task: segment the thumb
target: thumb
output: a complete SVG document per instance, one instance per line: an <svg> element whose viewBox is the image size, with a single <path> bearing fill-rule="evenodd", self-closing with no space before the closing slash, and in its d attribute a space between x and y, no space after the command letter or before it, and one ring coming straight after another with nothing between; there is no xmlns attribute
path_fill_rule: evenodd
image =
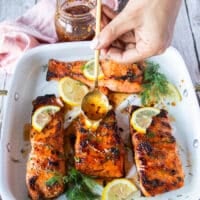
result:
<svg viewBox="0 0 200 200"><path fill-rule="evenodd" d="M106 25L97 37L92 41L91 48L94 49L99 49L106 48L114 41L119 37L125 33L133 29L134 28L133 17L127 14L126 10L124 10L114 18L110 23Z"/></svg>

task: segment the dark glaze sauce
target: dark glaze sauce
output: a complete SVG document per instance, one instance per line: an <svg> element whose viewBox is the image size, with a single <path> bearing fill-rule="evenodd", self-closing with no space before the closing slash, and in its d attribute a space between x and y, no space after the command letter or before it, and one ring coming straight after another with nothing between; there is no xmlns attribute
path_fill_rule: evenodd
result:
<svg viewBox="0 0 200 200"><path fill-rule="evenodd" d="M91 8L86 5L77 5L75 6L71 6L67 8L61 8L61 10L56 12L55 19L55 25L57 34L59 41L74 41L91 40L94 36L94 32L93 27L95 23L95 19L94 18L90 12Z"/></svg>
<svg viewBox="0 0 200 200"><path fill-rule="evenodd" d="M73 15L79 15L89 13L90 9L88 6L82 5L76 5L78 6L73 6L65 9L65 12L70 14Z"/></svg>

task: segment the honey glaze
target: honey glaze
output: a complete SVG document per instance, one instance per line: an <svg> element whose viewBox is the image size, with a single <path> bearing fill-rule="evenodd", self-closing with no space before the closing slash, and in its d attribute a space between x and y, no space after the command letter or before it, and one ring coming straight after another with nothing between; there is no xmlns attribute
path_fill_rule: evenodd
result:
<svg viewBox="0 0 200 200"><path fill-rule="evenodd" d="M70 14L73 15L79 15L89 13L90 9L88 6L82 5L76 5L78 6L73 6L65 9L65 12Z"/></svg>
<svg viewBox="0 0 200 200"><path fill-rule="evenodd" d="M55 17L55 25L57 34L59 41L63 42L64 41L74 41L91 40L94 36L94 32L93 27L95 22L94 18L90 12L93 7L89 4L88 5L84 4L65 4L58 8Z"/></svg>

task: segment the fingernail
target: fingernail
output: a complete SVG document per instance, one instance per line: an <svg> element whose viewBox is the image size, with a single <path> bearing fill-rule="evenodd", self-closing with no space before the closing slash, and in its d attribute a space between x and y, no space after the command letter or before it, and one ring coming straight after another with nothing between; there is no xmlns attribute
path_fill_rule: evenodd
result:
<svg viewBox="0 0 200 200"><path fill-rule="evenodd" d="M99 43L99 39L97 38L96 38L92 40L90 46L90 48L94 50L95 49L98 47Z"/></svg>

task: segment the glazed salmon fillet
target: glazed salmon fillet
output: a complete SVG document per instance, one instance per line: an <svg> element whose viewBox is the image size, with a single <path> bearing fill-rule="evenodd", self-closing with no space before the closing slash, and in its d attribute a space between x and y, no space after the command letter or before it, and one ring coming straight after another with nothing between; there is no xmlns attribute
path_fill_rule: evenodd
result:
<svg viewBox="0 0 200 200"><path fill-rule="evenodd" d="M31 146L31 150L27 164L26 178L26 182L29 194L32 200L46 199L53 198L61 194L64 190L64 186L62 182L57 182L50 186L46 182L56 175L65 175L65 168L64 143L63 130L64 118L64 114L62 109L58 112L52 116L52 119L41 132L36 131L33 127L31 128L30 137ZM42 106L50 105L54 105L59 106L61 109L63 106L61 100L53 95L47 95L45 96L37 97L33 102L33 112L38 108Z"/></svg>
<svg viewBox="0 0 200 200"><path fill-rule="evenodd" d="M75 148L75 165L76 169L85 174L92 176L103 178L108 178L106 177L113 178L122 177L124 174L124 148L123 143L119 134L116 122L115 114L113 110L110 110L107 114L103 120L100 123L96 131L89 130L85 123L85 118L83 115L79 116L79 117L74 125L76 137Z"/></svg>
<svg viewBox="0 0 200 200"><path fill-rule="evenodd" d="M134 149L135 158L136 166L138 172L140 184L140 188L143 194L148 197L157 195L166 192L180 188L184 185L184 174L181 162L178 154L176 142L175 138L172 134L172 129L169 120L167 111L161 110L157 116L153 117L152 122L148 129L146 134L140 133L136 131L130 125L130 130L132 137L132 142ZM137 109L136 107L132 107L131 113Z"/></svg>
<svg viewBox="0 0 200 200"><path fill-rule="evenodd" d="M139 93L142 89L141 83L142 83L143 78L143 74L144 68L142 64L122 64L109 60L101 60L100 65L104 74L104 78L100 80L99 81L99 86L101 87L105 87L112 91L116 92L133 93ZM83 67L86 63L86 61L63 62L51 59L48 64L47 81L54 80L58 80L62 78L67 76L80 81L90 87L93 87L94 83L94 81L88 80L83 74Z"/></svg>

